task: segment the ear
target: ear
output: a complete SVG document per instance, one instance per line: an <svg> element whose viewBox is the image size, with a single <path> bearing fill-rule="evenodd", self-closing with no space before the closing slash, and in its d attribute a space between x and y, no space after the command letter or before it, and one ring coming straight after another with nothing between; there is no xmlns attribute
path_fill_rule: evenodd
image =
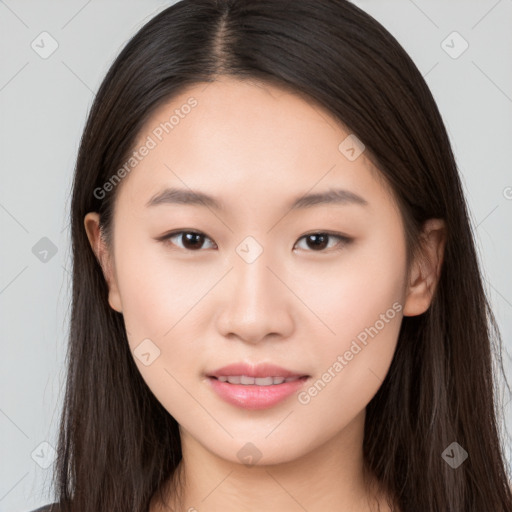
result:
<svg viewBox="0 0 512 512"><path fill-rule="evenodd" d="M415 316L424 313L430 306L441 272L446 240L446 233L445 224L442 219L429 219L424 224L421 236L421 253L412 264L410 276L406 291L406 297L403 312L404 316Z"/></svg>
<svg viewBox="0 0 512 512"><path fill-rule="evenodd" d="M89 212L84 219L84 224L87 235L93 251L102 269L109 290L108 301L111 308L122 313L122 304L112 263L112 259L100 228L100 215L96 212Z"/></svg>

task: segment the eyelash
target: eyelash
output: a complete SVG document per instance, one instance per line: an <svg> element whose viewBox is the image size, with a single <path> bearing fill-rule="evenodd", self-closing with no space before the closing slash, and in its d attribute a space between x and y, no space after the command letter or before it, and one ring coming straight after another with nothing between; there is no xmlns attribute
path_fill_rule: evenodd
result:
<svg viewBox="0 0 512 512"><path fill-rule="evenodd" d="M328 231L318 231L314 232L311 232L300 237L298 241L299 241L313 235L323 235L331 238L335 238L339 240L338 245L341 246L333 250L336 251L341 250L345 246L349 244L353 239L340 234ZM174 231L159 238L158 240L165 244L169 244L176 246L170 239L183 234L189 234L204 235L207 239L212 240L206 235L200 231L190 230L183 230L179 231ZM179 249L182 249L188 252L200 252L202 249L193 250L178 246ZM322 249L317 251L313 250L309 250L306 252L330 252L333 248L329 249Z"/></svg>

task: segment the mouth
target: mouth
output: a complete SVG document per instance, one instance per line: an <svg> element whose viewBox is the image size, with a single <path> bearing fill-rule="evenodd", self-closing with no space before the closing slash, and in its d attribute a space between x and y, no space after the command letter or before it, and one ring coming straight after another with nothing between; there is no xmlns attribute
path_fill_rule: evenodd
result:
<svg viewBox="0 0 512 512"><path fill-rule="evenodd" d="M248 386L267 386L280 385L284 383L293 382L299 380L305 380L309 378L309 375L287 377L279 376L257 377L253 377L245 375L220 375L218 376L209 376L210 379L214 379L228 384Z"/></svg>
<svg viewBox="0 0 512 512"><path fill-rule="evenodd" d="M210 385L210 389L214 392L217 397L229 404L238 408L249 410L258 410L269 409L283 402L286 402L291 396L300 392L310 377L306 375L289 377L278 376L260 377L260 378L243 375L220 376L209 376L206 382Z"/></svg>
<svg viewBox="0 0 512 512"><path fill-rule="evenodd" d="M206 381L217 396L226 402L237 407L247 409L267 409L283 401L301 389L310 376L298 371L287 369L269 362L262 362L258 364L247 362L237 362L206 373Z"/></svg>
<svg viewBox="0 0 512 512"><path fill-rule="evenodd" d="M232 384L251 385L269 385L280 384L290 379L297 379L310 376L302 372L290 370L269 362L263 362L256 364L244 361L230 364L207 373L206 376L216 378L223 382L228 382Z"/></svg>

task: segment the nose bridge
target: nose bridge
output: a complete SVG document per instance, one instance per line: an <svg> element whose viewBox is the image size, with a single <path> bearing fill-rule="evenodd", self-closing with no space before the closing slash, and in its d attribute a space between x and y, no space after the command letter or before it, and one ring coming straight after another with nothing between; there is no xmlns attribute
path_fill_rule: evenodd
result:
<svg viewBox="0 0 512 512"><path fill-rule="evenodd" d="M264 247L256 237L252 235L247 235L239 244L235 249L236 255L234 267L236 283L235 286L237 300L244 302L258 302L263 299L264 304L260 304L259 307L264 307L265 303L270 304L272 297L276 297L279 293L276 289L276 278L269 268L275 267L279 267L270 247ZM242 296L246 293L246 297Z"/></svg>
<svg viewBox="0 0 512 512"><path fill-rule="evenodd" d="M232 284L229 295L223 305L219 317L219 328L224 335L235 334L243 340L255 342L263 338L269 333L278 334L282 336L288 336L292 325L289 308L290 302L286 296L289 292L286 287L276 276L280 274L280 266L277 260L277 251L265 248L253 235L248 235L238 245L233 256L233 269L231 273Z"/></svg>

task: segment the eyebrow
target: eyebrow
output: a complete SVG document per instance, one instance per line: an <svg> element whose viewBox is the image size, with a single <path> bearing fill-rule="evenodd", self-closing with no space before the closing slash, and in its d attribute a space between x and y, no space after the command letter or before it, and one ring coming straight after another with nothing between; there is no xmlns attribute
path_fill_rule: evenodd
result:
<svg viewBox="0 0 512 512"><path fill-rule="evenodd" d="M156 194L146 203L146 207L150 207L163 204L180 204L204 206L217 210L225 210L224 204L216 198L203 192L189 189L171 188L167 188ZM354 204L364 206L369 205L366 200L353 192L342 189L330 189L324 192L309 194L301 196L293 200L288 206L289 210L303 209L318 205L329 204L336 204L340 205L349 204Z"/></svg>

